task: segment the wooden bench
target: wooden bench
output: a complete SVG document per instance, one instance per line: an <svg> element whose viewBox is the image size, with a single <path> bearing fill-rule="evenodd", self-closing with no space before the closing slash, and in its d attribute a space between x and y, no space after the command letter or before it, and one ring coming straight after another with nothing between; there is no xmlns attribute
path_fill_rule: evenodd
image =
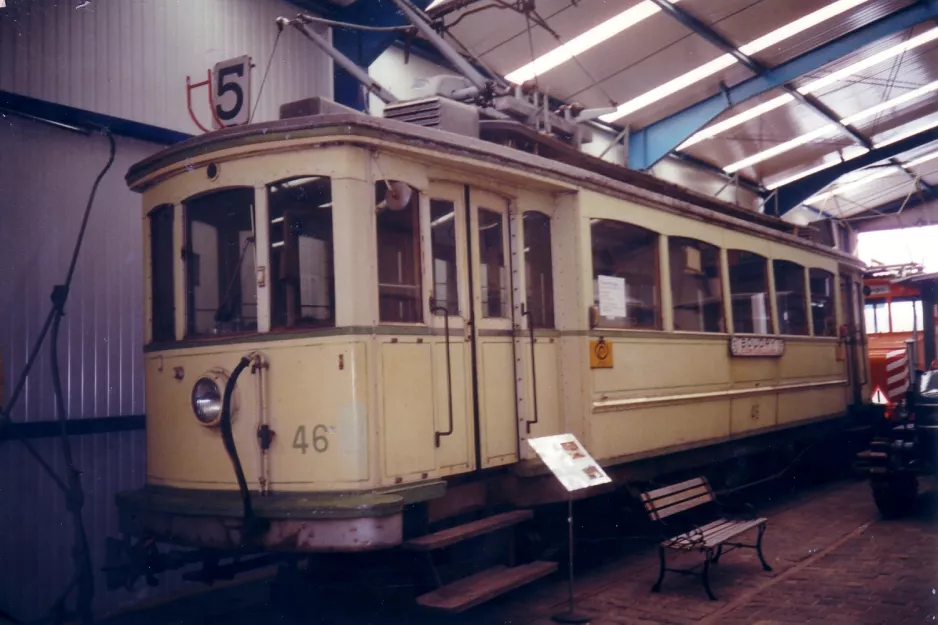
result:
<svg viewBox="0 0 938 625"><path fill-rule="evenodd" d="M705 524L696 524L688 531L674 535L672 530L663 534L664 538L659 544L660 569L658 579L652 587L652 592L660 592L666 571L700 576L710 600L716 600L709 583L710 565L717 564L724 552L724 547L730 547L727 552L737 548L755 548L764 571L772 571L762 552L762 541L767 522L767 518L739 519L727 518L722 507L716 498L706 478L699 477L680 483L642 493L641 499L651 519L667 530L667 524L664 520L693 509L704 510L704 505L712 508L711 521ZM683 552L699 551L705 554L702 574L695 571L700 565L691 569L667 569L666 556L668 550ZM756 544L746 544L732 541L742 534L753 529L759 530Z"/></svg>

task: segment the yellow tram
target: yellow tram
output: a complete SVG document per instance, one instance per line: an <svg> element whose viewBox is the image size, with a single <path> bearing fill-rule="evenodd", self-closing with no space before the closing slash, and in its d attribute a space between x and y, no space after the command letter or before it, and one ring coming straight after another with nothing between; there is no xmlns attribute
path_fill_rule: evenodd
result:
<svg viewBox="0 0 938 625"><path fill-rule="evenodd" d="M592 158L512 122L483 123L468 134L339 111L222 130L177 144L132 167L126 181L142 195L145 259L147 466L145 488L118 496L124 531L191 546L234 549L250 541L266 550L306 552L379 550L402 544L404 513L415 508L432 523L485 503L515 508L562 500L563 494L524 441L530 437L574 433L616 480L627 480L636 466L648 471L711 461L729 441L746 440L765 447L787 434L841 422L849 407L869 400L865 356L859 347L862 265L854 256L794 235L785 223ZM226 389L229 399L230 444L224 440Z"/></svg>

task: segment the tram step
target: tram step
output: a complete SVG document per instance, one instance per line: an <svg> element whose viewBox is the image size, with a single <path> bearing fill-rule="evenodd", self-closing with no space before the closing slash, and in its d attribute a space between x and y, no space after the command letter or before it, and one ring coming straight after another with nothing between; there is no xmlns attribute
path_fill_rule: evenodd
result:
<svg viewBox="0 0 938 625"><path fill-rule="evenodd" d="M509 512L503 513L423 536L405 542L402 548L413 551L426 552L444 548L460 542L512 526L533 518L533 512L529 510L516 510Z"/></svg>
<svg viewBox="0 0 938 625"><path fill-rule="evenodd" d="M535 561L530 563L508 568L504 565L499 565L456 581L417 598L417 603L424 607L449 613L458 613L490 600L498 596L549 575L558 569L557 562Z"/></svg>

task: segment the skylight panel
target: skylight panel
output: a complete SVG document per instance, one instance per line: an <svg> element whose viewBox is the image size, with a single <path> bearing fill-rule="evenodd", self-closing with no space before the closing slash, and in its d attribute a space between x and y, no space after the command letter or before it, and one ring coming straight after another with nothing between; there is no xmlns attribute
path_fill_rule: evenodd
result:
<svg viewBox="0 0 938 625"><path fill-rule="evenodd" d="M841 129L835 124L829 124L823 128L810 132L741 160L724 168L727 173L732 173L744 168L764 161L825 135L837 133ZM886 110L891 109L938 90L938 80L924 86L897 97L868 108L856 114L847 117L840 120L841 124L853 124L874 116Z"/></svg>
<svg viewBox="0 0 938 625"><path fill-rule="evenodd" d="M725 167L724 171L731 174L745 168L756 164L805 144L819 138L836 134L840 129L837 124L828 124L815 130L743 159Z"/></svg>
<svg viewBox="0 0 938 625"><path fill-rule="evenodd" d="M915 37L824 77L811 82L798 89L799 93L810 94L852 75L938 38L938 28L934 28ZM704 129L693 135L678 148L684 149L705 140L713 137L770 111L785 105L793 100L793 97L787 95L778 97L759 106L736 115ZM752 113L756 108L759 109L757 114Z"/></svg>
<svg viewBox="0 0 938 625"><path fill-rule="evenodd" d="M652 104L737 62L736 58L728 53L710 62L630 100L620 105L615 112L599 118L603 121L609 123ZM841 14L870 0L839 0L804 17L789 23L741 47L740 51L746 54L754 54L793 36L824 21Z"/></svg>
<svg viewBox="0 0 938 625"><path fill-rule="evenodd" d="M804 201L805 204L819 202L849 192L865 185L870 182L896 174L898 169L890 167L869 172L863 177L854 181L841 185L833 189L815 195Z"/></svg>
<svg viewBox="0 0 938 625"><path fill-rule="evenodd" d="M512 83L521 84L564 63L659 12L660 8L649 0L643 1L588 30L567 42L562 44L527 64L507 74L505 78ZM677 4L680 0L672 0L672 4Z"/></svg>
<svg viewBox="0 0 938 625"><path fill-rule="evenodd" d="M772 190L790 183L838 164L840 160L826 162L772 183L765 185L768 190ZM855 146L857 149L853 154L844 154L843 160L850 160L868 152L868 149Z"/></svg>

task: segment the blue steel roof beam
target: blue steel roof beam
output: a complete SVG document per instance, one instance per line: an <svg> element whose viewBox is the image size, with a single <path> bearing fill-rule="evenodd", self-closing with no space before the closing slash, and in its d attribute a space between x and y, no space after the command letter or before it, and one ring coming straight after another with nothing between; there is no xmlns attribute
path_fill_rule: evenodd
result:
<svg viewBox="0 0 938 625"><path fill-rule="evenodd" d="M332 31L332 45L361 67L367 69L398 37L399 33L366 31L334 27ZM355 2L347 7L336 7L329 11L330 18L347 23L377 27L407 26L409 23L391 0L370 0ZM360 84L352 75L338 67L334 68L333 99L337 102L364 111L367 100L363 98L363 92ZM412 0L415 5L422 10L430 4L432 0ZM309 6L310 1L298 3Z"/></svg>
<svg viewBox="0 0 938 625"><path fill-rule="evenodd" d="M938 0L920 0L914 4L899 10L819 46L803 54L742 82L643 128L631 131L629 139L629 164L633 169L646 170L672 152L688 138L726 110L751 98L779 87L799 77L817 70L834 61L871 43L929 20L938 19Z"/></svg>
<svg viewBox="0 0 938 625"><path fill-rule="evenodd" d="M740 51L734 44L697 18L684 8L675 6L668 0L651 0L666 13L696 34L702 37L726 53L730 54L757 76L764 76L771 71L769 67ZM869 139L850 126L841 122L839 117L829 108L813 96L803 94L790 83L786 82L780 86L788 93L837 125L863 147L869 149L872 145Z"/></svg>
<svg viewBox="0 0 938 625"><path fill-rule="evenodd" d="M770 204L773 208L777 206L778 216L782 216L789 211L823 190L842 176L865 167L890 159L898 155L938 140L938 128L930 128L885 146L875 148L864 154L837 164L779 187L775 190L777 195L777 201Z"/></svg>

